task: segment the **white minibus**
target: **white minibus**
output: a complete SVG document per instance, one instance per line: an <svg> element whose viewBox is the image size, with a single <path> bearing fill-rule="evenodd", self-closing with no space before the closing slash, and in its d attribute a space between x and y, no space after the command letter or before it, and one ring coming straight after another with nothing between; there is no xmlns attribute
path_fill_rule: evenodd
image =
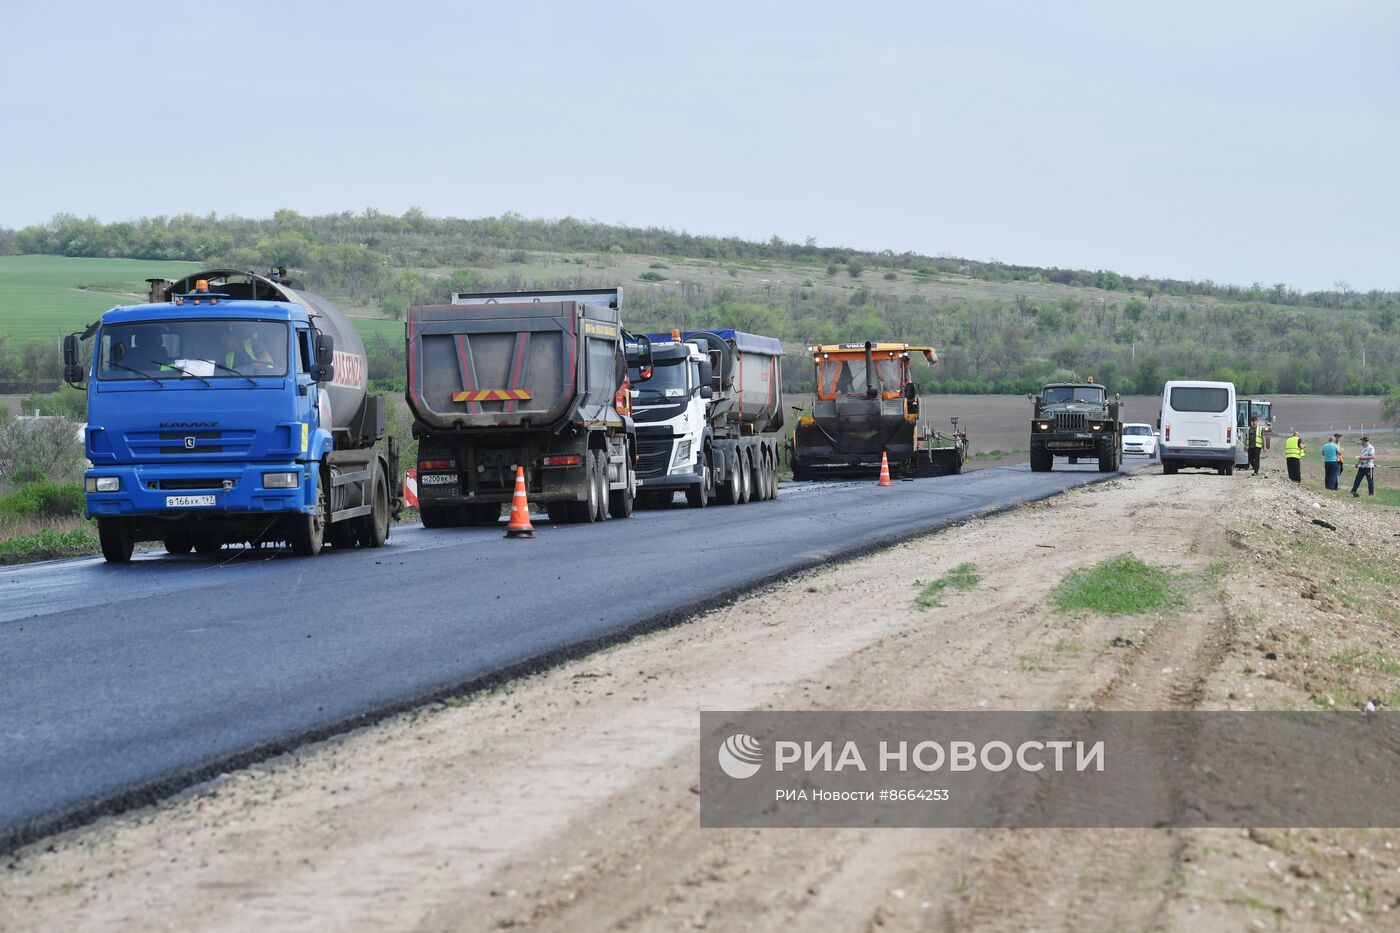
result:
<svg viewBox="0 0 1400 933"><path fill-rule="evenodd" d="M1182 467L1212 468L1225 475L1232 475L1235 461L1236 403L1234 383L1227 382L1195 381L1168 381L1163 391L1159 423L1160 436L1159 451L1164 473L1173 475Z"/></svg>

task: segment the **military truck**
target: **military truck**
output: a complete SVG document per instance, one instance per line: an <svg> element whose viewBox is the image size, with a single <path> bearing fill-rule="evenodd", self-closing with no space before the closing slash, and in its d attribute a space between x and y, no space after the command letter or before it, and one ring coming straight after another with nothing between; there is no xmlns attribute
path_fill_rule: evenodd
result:
<svg viewBox="0 0 1400 933"><path fill-rule="evenodd" d="M1097 459L1099 472L1113 472L1120 468L1122 439L1121 402L1116 395L1110 400L1106 386L1089 381L1082 383L1047 383L1038 395L1027 396L1034 404L1030 443L1030 467L1035 472L1051 471L1056 456L1065 456L1074 464L1080 457Z"/></svg>

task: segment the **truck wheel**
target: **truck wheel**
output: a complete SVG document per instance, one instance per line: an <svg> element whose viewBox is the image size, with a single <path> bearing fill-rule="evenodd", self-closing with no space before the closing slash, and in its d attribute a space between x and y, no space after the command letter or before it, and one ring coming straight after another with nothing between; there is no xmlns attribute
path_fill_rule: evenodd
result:
<svg viewBox="0 0 1400 933"><path fill-rule="evenodd" d="M1113 472L1119 467L1115 461L1114 451L1110 449L1105 449L1098 458L1098 468L1099 472Z"/></svg>
<svg viewBox="0 0 1400 933"><path fill-rule="evenodd" d="M578 523L589 523L598 521L600 508L599 493L600 480L597 474L597 459L593 451L587 451L585 455L586 469L587 497L584 501L570 503L572 521Z"/></svg>
<svg viewBox="0 0 1400 933"><path fill-rule="evenodd" d="M315 556L320 553L325 539L327 499L325 475L318 484L317 510L315 515L299 515L294 521L291 537L291 544L294 553L299 556Z"/></svg>
<svg viewBox="0 0 1400 933"><path fill-rule="evenodd" d="M627 518L631 516L635 508L635 474L629 463L624 464L625 481L624 489L609 492L609 512L613 518Z"/></svg>
<svg viewBox="0 0 1400 933"><path fill-rule="evenodd" d="M181 555L189 553L193 546L193 541L189 532L184 529L171 529L164 534L163 539L164 546L167 552L173 555Z"/></svg>
<svg viewBox="0 0 1400 933"><path fill-rule="evenodd" d="M607 473L608 468L606 451L593 451L593 481L596 489L595 508L595 520L601 522L607 520L608 516L609 484Z"/></svg>
<svg viewBox="0 0 1400 933"><path fill-rule="evenodd" d="M134 548L134 539L130 525L124 519L103 518L98 520L99 538L102 552L106 561L113 563L126 563L130 561Z"/></svg>
<svg viewBox="0 0 1400 933"><path fill-rule="evenodd" d="M708 464L704 464L702 475L702 482L697 486L686 489L686 495L687 503L690 508L705 508L709 502L709 490L711 482L711 474Z"/></svg>
<svg viewBox="0 0 1400 933"><path fill-rule="evenodd" d="M737 464L729 468L725 481L717 490L717 499L719 503L726 505L738 504L740 500L741 487L741 475Z"/></svg>
<svg viewBox="0 0 1400 933"><path fill-rule="evenodd" d="M1051 470L1053 465L1053 454L1043 449L1037 449L1033 448L1030 453L1030 467L1033 472L1046 472Z"/></svg>
<svg viewBox="0 0 1400 933"><path fill-rule="evenodd" d="M1228 464L1224 469L1224 475L1232 476L1234 471L1234 464Z"/></svg>
<svg viewBox="0 0 1400 933"><path fill-rule="evenodd" d="M776 458L770 466L770 499L776 499L778 496L780 480Z"/></svg>
<svg viewBox="0 0 1400 933"><path fill-rule="evenodd" d="M381 548L387 539L389 531L389 507L387 486L382 475L376 468L373 490L372 510L370 514L362 517L356 521L355 533L361 546L368 548Z"/></svg>
<svg viewBox="0 0 1400 933"><path fill-rule="evenodd" d="M746 504L751 501L753 490L753 477L748 457L745 453L739 452L739 465L740 487L738 504Z"/></svg>
<svg viewBox="0 0 1400 933"><path fill-rule="evenodd" d="M431 529L445 527L448 523L445 508L432 506L420 506L420 519L423 527Z"/></svg>
<svg viewBox="0 0 1400 933"><path fill-rule="evenodd" d="M1163 457L1161 460L1164 475L1175 475L1178 470L1178 465L1175 460Z"/></svg>

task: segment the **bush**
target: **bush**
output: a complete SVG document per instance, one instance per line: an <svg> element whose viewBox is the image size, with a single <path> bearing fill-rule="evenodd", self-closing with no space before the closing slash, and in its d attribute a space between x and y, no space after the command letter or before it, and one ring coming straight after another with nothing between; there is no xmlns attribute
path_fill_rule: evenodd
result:
<svg viewBox="0 0 1400 933"><path fill-rule="evenodd" d="M639 279L650 282L658 282L665 281L666 277L657 272L650 271L639 274Z"/></svg>
<svg viewBox="0 0 1400 933"><path fill-rule="evenodd" d="M859 278L864 269L864 262L858 258L852 258L847 265L848 274L853 278Z"/></svg>
<svg viewBox="0 0 1400 933"><path fill-rule="evenodd" d="M23 519L72 517L83 514L85 504L82 486L77 483L34 482L23 485L0 498L0 519L9 522Z"/></svg>
<svg viewBox="0 0 1400 933"><path fill-rule="evenodd" d="M75 480L80 476L85 462L84 452L77 422L61 417L46 417L38 419L14 418L6 410L0 418L0 481L15 484L37 478L52 481Z"/></svg>
<svg viewBox="0 0 1400 933"><path fill-rule="evenodd" d="M653 262L649 264L649 268L654 269L668 269L669 267L666 263L660 262Z"/></svg>
<svg viewBox="0 0 1400 933"><path fill-rule="evenodd" d="M891 281L897 280L898 276L894 271L888 271L883 274L883 278L886 280Z"/></svg>

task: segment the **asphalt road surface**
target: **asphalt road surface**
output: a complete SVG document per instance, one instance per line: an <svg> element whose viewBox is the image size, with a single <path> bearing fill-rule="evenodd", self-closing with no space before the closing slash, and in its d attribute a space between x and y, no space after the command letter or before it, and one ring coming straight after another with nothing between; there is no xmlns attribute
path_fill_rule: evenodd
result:
<svg viewBox="0 0 1400 933"><path fill-rule="evenodd" d="M396 526L387 547L299 558L280 551L227 551L212 557L145 551L128 566L108 566L99 557L0 569L0 851L110 812L145 803L199 781L431 698L559 658L680 617L768 580L1013 503L1040 498L1105 476L1087 464L1072 468L1060 461L1053 473L1033 474L1024 466L982 470L957 477L899 481L886 490L870 482L786 483L775 501L694 511L675 506L597 525L552 526L541 517L532 540L505 540L501 527L427 530L417 526Z"/></svg>

